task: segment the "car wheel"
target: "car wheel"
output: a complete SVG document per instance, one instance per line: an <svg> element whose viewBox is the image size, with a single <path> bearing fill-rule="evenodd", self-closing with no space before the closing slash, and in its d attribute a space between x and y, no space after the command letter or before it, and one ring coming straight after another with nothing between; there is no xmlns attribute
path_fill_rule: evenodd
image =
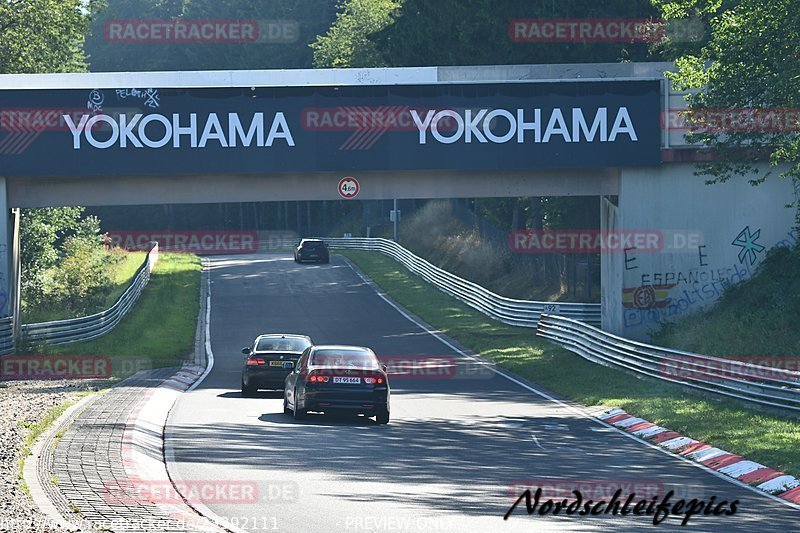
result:
<svg viewBox="0 0 800 533"><path fill-rule="evenodd" d="M288 398L286 393L284 391L283 406L283 410L284 414L288 415L293 413L292 412L288 406Z"/></svg>
<svg viewBox="0 0 800 533"><path fill-rule="evenodd" d="M242 380L241 388L241 392L242 396L247 397L251 397L255 395L257 391L257 387L254 387L250 385L246 384L244 380Z"/></svg>
<svg viewBox="0 0 800 533"><path fill-rule="evenodd" d="M384 410L379 413L376 417L376 422L379 424L388 424L390 419L390 414L388 410Z"/></svg>
<svg viewBox="0 0 800 533"><path fill-rule="evenodd" d="M293 416L295 420L302 420L306 418L307 413L305 409L300 409L297 395L295 392L294 399L294 403Z"/></svg>

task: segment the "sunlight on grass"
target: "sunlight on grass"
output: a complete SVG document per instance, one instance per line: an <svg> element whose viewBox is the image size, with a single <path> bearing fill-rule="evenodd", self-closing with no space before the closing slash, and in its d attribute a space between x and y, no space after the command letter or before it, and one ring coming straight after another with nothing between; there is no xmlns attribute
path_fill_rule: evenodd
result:
<svg viewBox="0 0 800 533"><path fill-rule="evenodd" d="M604 405L622 408L632 414L793 475L800 475L800 421L752 410L735 401L706 396L663 382L631 375L615 369L588 362L575 354L536 336L533 329L509 326L496 322L436 289L409 272L397 272L397 263L382 254L349 250L340 252L347 256L399 303L436 328L443 331L466 347L496 362L501 366L556 393L586 405Z"/></svg>
<svg viewBox="0 0 800 533"><path fill-rule="evenodd" d="M177 366L193 349L199 305L199 295L201 266L199 257L189 254L161 253L150 280L132 310L109 334L91 341L54 347L48 351L55 353L81 354L109 356L113 358L125 358L138 364L159 367Z"/></svg>

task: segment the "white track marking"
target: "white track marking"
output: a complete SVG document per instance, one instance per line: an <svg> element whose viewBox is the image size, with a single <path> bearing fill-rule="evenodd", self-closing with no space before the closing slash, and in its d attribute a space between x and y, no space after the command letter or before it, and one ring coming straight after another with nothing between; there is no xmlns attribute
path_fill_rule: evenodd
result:
<svg viewBox="0 0 800 533"><path fill-rule="evenodd" d="M535 434L531 433L532 440L534 441L534 442L539 448L544 450L545 449L540 443Z"/></svg>
<svg viewBox="0 0 800 533"><path fill-rule="evenodd" d="M186 392L194 390L208 376L214 365L214 356L211 348L210 335L211 293L211 270L209 266L207 281L207 292L205 326L205 347L207 359L206 370ZM185 499L176 483L182 480L177 471L174 454L174 450L171 444L171 429L168 423L170 415L168 414L164 429L164 445L165 465L170 479L176 491ZM204 504L200 502L195 502L191 504L187 502L197 513L224 529L236 533L248 533L248 532L229 523L229 521L217 514Z"/></svg>

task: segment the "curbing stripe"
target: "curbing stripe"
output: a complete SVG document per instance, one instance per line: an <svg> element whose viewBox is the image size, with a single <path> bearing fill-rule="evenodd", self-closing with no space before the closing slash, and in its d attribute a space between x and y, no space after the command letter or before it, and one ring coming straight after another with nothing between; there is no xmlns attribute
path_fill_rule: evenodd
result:
<svg viewBox="0 0 800 533"><path fill-rule="evenodd" d="M627 428L627 432L628 431L632 433L636 433L640 431L648 429L655 426L655 424L644 421L646 422L641 422L633 425Z"/></svg>
<svg viewBox="0 0 800 533"><path fill-rule="evenodd" d="M800 481L789 475L782 475L757 486L760 489L770 493L783 492L794 488L800 486Z"/></svg>
<svg viewBox="0 0 800 533"><path fill-rule="evenodd" d="M655 425L643 430L632 431L631 433L640 437L643 439L648 439L660 433L666 432L668 430L660 426Z"/></svg>
<svg viewBox="0 0 800 533"><path fill-rule="evenodd" d="M739 462L745 459L739 455L727 453L713 458L708 460L704 463L711 468L718 471L722 468Z"/></svg>
<svg viewBox="0 0 800 533"><path fill-rule="evenodd" d="M661 446L667 449L674 451L687 447L698 442L696 440L686 437L681 436L661 443Z"/></svg>
<svg viewBox="0 0 800 533"><path fill-rule="evenodd" d="M741 481L750 485L763 483L782 475L782 473L767 467L761 468L747 474L745 474L738 478Z"/></svg>
<svg viewBox="0 0 800 533"><path fill-rule="evenodd" d="M791 503L800 504L800 480L761 464L690 438L629 414L622 409L614 408L592 415L597 419L621 428L643 440L649 441L661 448L683 456L749 486Z"/></svg>
<svg viewBox="0 0 800 533"><path fill-rule="evenodd" d="M646 421L640 418L632 417L616 422L614 425L621 428L628 428L634 425L642 423Z"/></svg>
<svg viewBox="0 0 800 533"><path fill-rule="evenodd" d="M605 421L606 423L616 425L617 422L623 420L630 418L632 418L632 416L627 413L623 413L616 415L606 419Z"/></svg>
<svg viewBox="0 0 800 533"><path fill-rule="evenodd" d="M737 479L741 479L742 476L757 470L764 468L764 465L748 460L744 460L726 467L720 468L719 471Z"/></svg>
<svg viewBox="0 0 800 533"><path fill-rule="evenodd" d="M795 488L779 495L782 498L791 501L795 503L800 503L800 487Z"/></svg>

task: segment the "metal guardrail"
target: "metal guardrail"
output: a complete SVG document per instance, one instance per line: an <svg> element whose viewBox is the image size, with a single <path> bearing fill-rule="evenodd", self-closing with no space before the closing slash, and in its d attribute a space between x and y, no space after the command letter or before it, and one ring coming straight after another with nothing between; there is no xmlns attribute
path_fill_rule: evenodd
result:
<svg viewBox="0 0 800 533"><path fill-rule="evenodd" d="M89 340L105 335L117 325L133 306L138 299L144 286L148 283L152 269L158 258L158 245L155 241L147 253L145 260L136 273L132 282L125 291L109 309L85 317L22 325L22 336L28 343L47 343L53 345ZM0 324L0 336L4 327Z"/></svg>
<svg viewBox="0 0 800 533"><path fill-rule="evenodd" d="M14 342L13 317L4 317L0 319L0 355L6 355L14 352L15 347Z"/></svg>
<svg viewBox="0 0 800 533"><path fill-rule="evenodd" d="M475 283L466 280L444 270L417 256L393 241L380 238L324 238L331 248L377 251L392 258L442 291L458 299L477 310L506 324L533 328L537 326L541 313L552 313L578 319L593 324L600 325L600 304L588 303L554 302L544 302L512 299L498 295Z"/></svg>
<svg viewBox="0 0 800 533"><path fill-rule="evenodd" d="M729 397L796 412L800 411L800 372L748 363L735 360L702 355L654 346L618 337L576 320L547 314L542 314L536 334L551 340L593 362L619 367L658 379Z"/></svg>

